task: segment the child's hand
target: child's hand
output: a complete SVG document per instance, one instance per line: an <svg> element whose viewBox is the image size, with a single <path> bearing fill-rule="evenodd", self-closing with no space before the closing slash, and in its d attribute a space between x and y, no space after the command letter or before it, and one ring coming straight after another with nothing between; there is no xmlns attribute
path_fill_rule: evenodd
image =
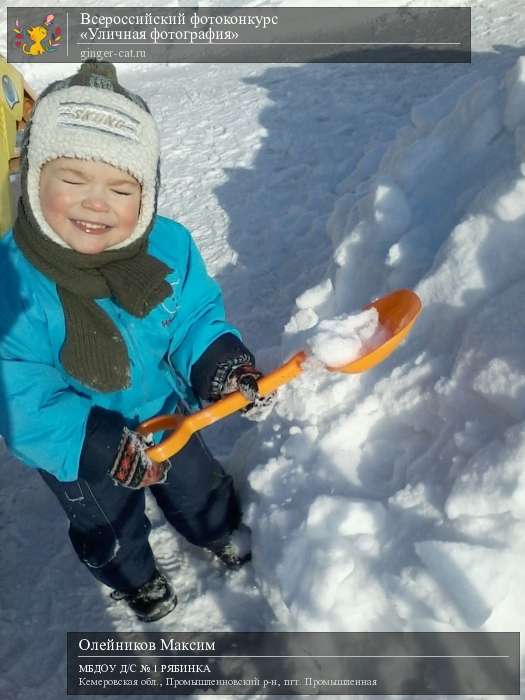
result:
<svg viewBox="0 0 525 700"><path fill-rule="evenodd" d="M147 449L153 444L142 435L125 427L123 433L117 456L110 473L114 483L128 488L137 489L166 482L168 471L171 466L169 460L159 463L150 459L147 454Z"/></svg>
<svg viewBox="0 0 525 700"><path fill-rule="evenodd" d="M238 367L233 370L228 378L226 388L230 390L226 392L239 390L244 397L252 402L241 411L242 415L248 419L257 421L265 419L271 411L277 394L273 392L263 397L259 393L259 389L257 380L264 375L251 364L246 364Z"/></svg>
<svg viewBox="0 0 525 700"><path fill-rule="evenodd" d="M150 486L159 483L164 483L167 478L167 474L171 464L169 461L159 463L150 459L151 466L146 471L140 483L140 488Z"/></svg>
<svg viewBox="0 0 525 700"><path fill-rule="evenodd" d="M269 414L272 409L276 396L275 392L262 397L259 391L258 381L264 374L254 366L255 361L252 354L247 351L241 355L217 364L211 383L211 389L208 396L209 400L216 401L236 391L241 393L249 403L241 412L243 416L252 420L262 420Z"/></svg>
<svg viewBox="0 0 525 700"><path fill-rule="evenodd" d="M248 400L252 402L260 398L257 380L264 375L251 364L246 364L238 367L233 370L228 377L224 392L226 394L238 390Z"/></svg>

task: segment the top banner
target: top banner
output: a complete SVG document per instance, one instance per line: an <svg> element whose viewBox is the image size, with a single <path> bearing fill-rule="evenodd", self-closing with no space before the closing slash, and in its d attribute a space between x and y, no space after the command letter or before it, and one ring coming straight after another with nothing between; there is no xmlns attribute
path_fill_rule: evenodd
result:
<svg viewBox="0 0 525 700"><path fill-rule="evenodd" d="M138 8L65 7L7 7L8 62L76 63L93 58L119 63L294 63L317 62L355 63L467 63L471 61L471 8L313 7L226 7Z"/></svg>

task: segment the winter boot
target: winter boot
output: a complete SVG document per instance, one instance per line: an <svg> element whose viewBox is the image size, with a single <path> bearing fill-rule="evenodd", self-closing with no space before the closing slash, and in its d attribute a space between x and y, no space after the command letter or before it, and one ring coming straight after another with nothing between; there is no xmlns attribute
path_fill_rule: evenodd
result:
<svg viewBox="0 0 525 700"><path fill-rule="evenodd" d="M157 569L156 569L151 579L134 591L126 593L115 591L111 592L111 597L115 600L125 600L130 608L133 610L139 619L145 622L150 622L155 621L163 617L173 610L177 603L177 598L165 576Z"/></svg>
<svg viewBox="0 0 525 700"><path fill-rule="evenodd" d="M251 560L251 530L245 524L241 523L238 529L229 534L225 537L207 546L229 569L237 569Z"/></svg>

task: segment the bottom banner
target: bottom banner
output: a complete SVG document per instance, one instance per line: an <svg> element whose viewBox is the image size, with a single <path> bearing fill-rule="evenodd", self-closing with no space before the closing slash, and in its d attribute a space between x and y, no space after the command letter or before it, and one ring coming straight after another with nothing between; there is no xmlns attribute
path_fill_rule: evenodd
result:
<svg viewBox="0 0 525 700"><path fill-rule="evenodd" d="M208 692L218 694L372 694L519 695L519 633L100 633L68 633L68 670L67 693L73 695L135 694L170 695Z"/></svg>

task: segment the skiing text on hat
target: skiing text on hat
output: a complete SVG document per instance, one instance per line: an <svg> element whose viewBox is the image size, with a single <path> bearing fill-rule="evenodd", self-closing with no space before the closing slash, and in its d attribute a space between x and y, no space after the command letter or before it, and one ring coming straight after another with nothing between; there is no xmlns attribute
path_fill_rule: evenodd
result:
<svg viewBox="0 0 525 700"><path fill-rule="evenodd" d="M118 110L111 109L106 106L90 102L81 103L70 101L64 101L58 105L58 118L57 123L63 126L77 127L110 133L116 136L137 141L139 136L138 129L139 121Z"/></svg>

